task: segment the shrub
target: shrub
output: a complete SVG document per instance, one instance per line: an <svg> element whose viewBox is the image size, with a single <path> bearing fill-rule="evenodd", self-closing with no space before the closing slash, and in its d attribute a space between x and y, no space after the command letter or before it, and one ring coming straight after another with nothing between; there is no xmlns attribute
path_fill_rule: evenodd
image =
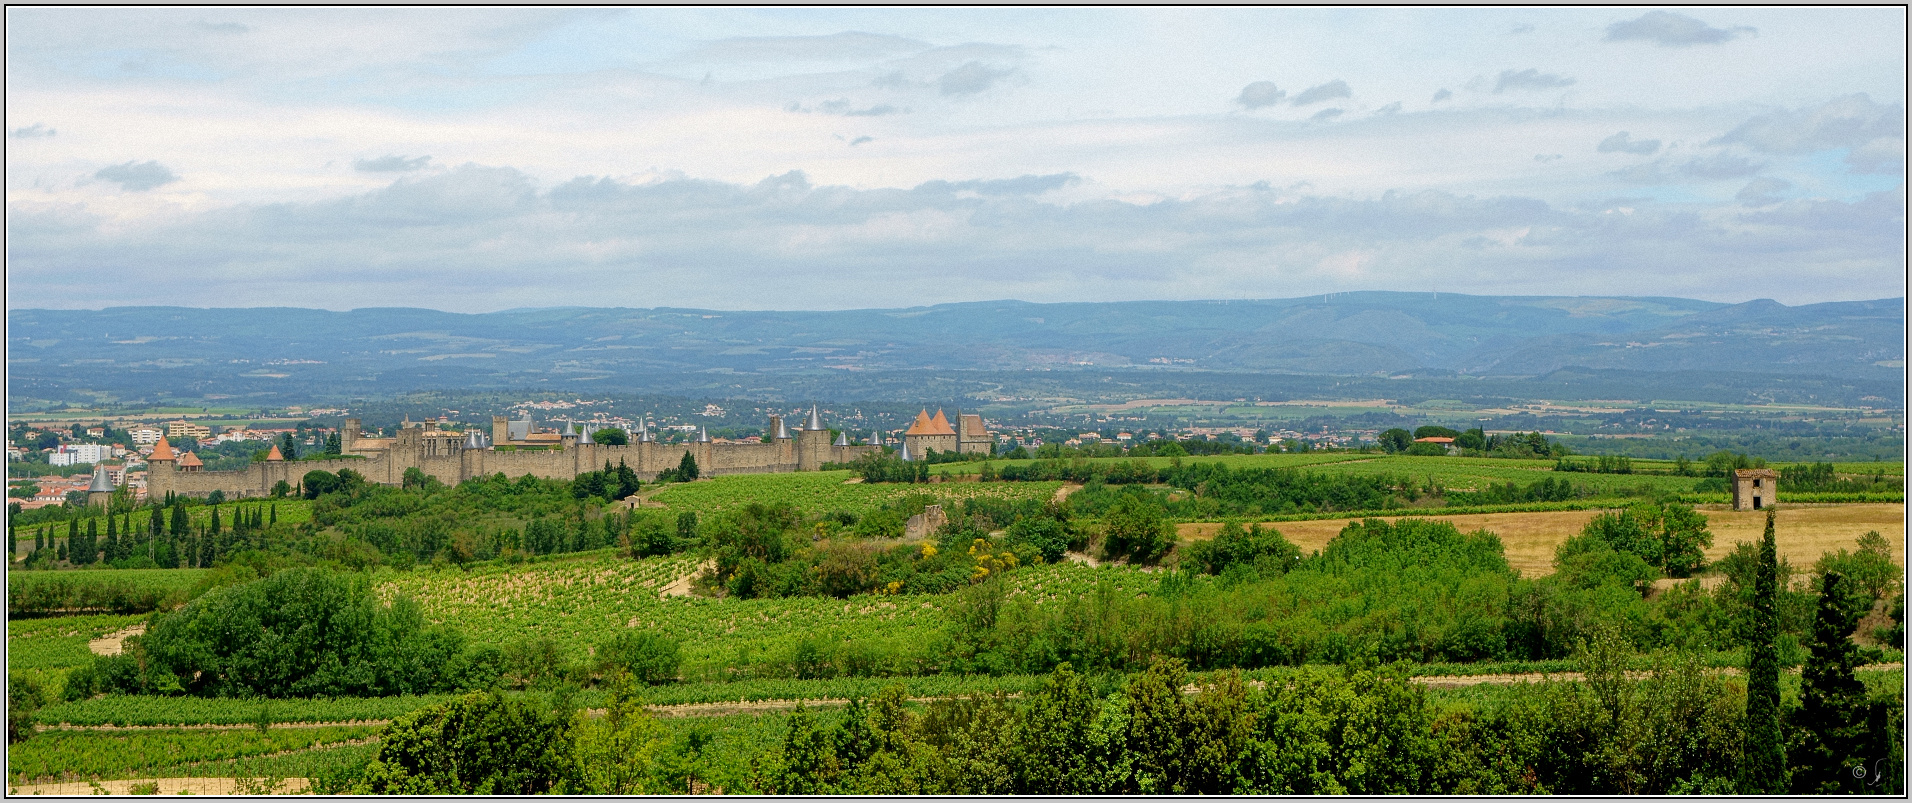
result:
<svg viewBox="0 0 1912 803"><path fill-rule="evenodd" d="M617 671L626 671L632 677L650 686L676 681L681 661L681 649L678 641L659 634L640 631L625 631L597 645L597 659L599 670L608 676L614 676Z"/></svg>
<svg viewBox="0 0 1912 803"><path fill-rule="evenodd" d="M1037 515L1017 519L1006 531L1006 540L1009 547L1027 546L1039 554L1044 562L1053 563L1062 560L1070 544L1070 535L1064 522L1048 515Z"/></svg>
<svg viewBox="0 0 1912 803"><path fill-rule="evenodd" d="M1225 523L1215 538L1193 544L1186 549L1181 559L1183 564L1205 574L1219 575L1231 566L1244 565L1255 567L1265 576L1284 573L1295 566L1301 558L1301 550L1275 530L1263 530L1258 523L1245 531L1237 522Z"/></svg>

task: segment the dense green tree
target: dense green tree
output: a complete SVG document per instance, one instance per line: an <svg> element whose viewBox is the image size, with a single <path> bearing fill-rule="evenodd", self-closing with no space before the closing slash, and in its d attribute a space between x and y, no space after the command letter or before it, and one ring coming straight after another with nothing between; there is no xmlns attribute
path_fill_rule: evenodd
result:
<svg viewBox="0 0 1912 803"><path fill-rule="evenodd" d="M1011 546L1025 545L1039 554L1044 562L1054 563L1062 560L1069 546L1070 536L1066 523L1052 516L1029 516L1018 518L1007 530L1005 543Z"/></svg>
<svg viewBox="0 0 1912 803"><path fill-rule="evenodd" d="M279 446L283 458L288 461L298 459L299 455L297 444L291 432L286 432L281 435Z"/></svg>
<svg viewBox="0 0 1912 803"><path fill-rule="evenodd" d="M549 712L530 700L506 698L495 692L473 692L457 699L400 716L384 731L376 754L350 792L361 794L410 795L480 794L525 795L553 792L570 777L573 726L567 713Z"/></svg>
<svg viewBox="0 0 1912 803"><path fill-rule="evenodd" d="M629 434L624 430L619 428L604 428L592 433L591 440L596 444L611 446L624 446L629 444Z"/></svg>
<svg viewBox="0 0 1912 803"><path fill-rule="evenodd" d="M683 455L675 472L678 481L691 481L699 478L699 467L692 453L687 450Z"/></svg>
<svg viewBox="0 0 1912 803"><path fill-rule="evenodd" d="M29 739L35 732L34 718L39 708L47 702L47 695L35 677L22 672L7 672L7 742L11 744Z"/></svg>
<svg viewBox="0 0 1912 803"><path fill-rule="evenodd" d="M778 775L774 782L777 793L789 795L807 795L824 794L835 791L835 784L842 770L828 734L818 723L815 715L800 703L788 719L778 762Z"/></svg>
<svg viewBox="0 0 1912 803"><path fill-rule="evenodd" d="M438 691L446 685L442 673L463 644L456 632L427 627L415 606L404 599L388 607L378 602L365 579L317 569L296 568L278 572L262 580L214 589L173 613L158 617L144 641L146 654L191 692L216 695L311 696L371 696Z"/></svg>
<svg viewBox="0 0 1912 803"><path fill-rule="evenodd" d="M1739 788L1742 793L1778 794L1786 790L1784 745L1781 724L1778 654L1777 563L1773 509L1768 509L1764 532L1760 546L1753 594L1749 640L1748 691L1745 723L1745 751Z"/></svg>
<svg viewBox="0 0 1912 803"><path fill-rule="evenodd" d="M1856 649L1849 636L1859 616L1849 595L1841 587L1846 579L1837 571L1824 574L1810 645L1811 656L1803 668L1800 704L1788 717L1794 737L1786 756L1791 763L1791 791L1797 794L1867 793L1866 779L1862 771L1857 778L1851 770L1877 754L1875 740L1889 735L1866 733L1866 687L1853 674L1859 662Z"/></svg>
<svg viewBox="0 0 1912 803"><path fill-rule="evenodd" d="M556 791L566 794L617 795L679 793L690 790L660 777L658 760L667 740L666 732L646 709L638 693L637 682L624 672L615 670L607 685L609 693L603 717L590 716L578 711L572 726L572 749L566 778Z"/></svg>
<svg viewBox="0 0 1912 803"><path fill-rule="evenodd" d="M1381 433L1378 439L1383 450L1392 453L1403 452L1410 448L1414 440L1413 436L1408 430L1400 428L1392 428Z"/></svg>
<svg viewBox="0 0 1912 803"><path fill-rule="evenodd" d="M1162 558L1175 543L1174 526L1167 521L1160 506L1151 498L1135 494L1124 494L1104 517L1104 551L1111 557L1125 558L1138 563L1152 563Z"/></svg>

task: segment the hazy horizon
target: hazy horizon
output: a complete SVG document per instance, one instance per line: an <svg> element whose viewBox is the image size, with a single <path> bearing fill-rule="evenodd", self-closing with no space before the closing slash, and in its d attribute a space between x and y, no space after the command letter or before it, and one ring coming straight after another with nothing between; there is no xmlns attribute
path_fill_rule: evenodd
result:
<svg viewBox="0 0 1912 803"><path fill-rule="evenodd" d="M942 306L1008 304L1049 305L1085 304L1148 304L1157 303L1198 304L1261 303L1318 299L1333 300L1339 297L1366 294L1453 296L1476 298L1534 299L1560 298L1700 301L1725 306L1772 300L1787 308L1832 303L1853 303L1904 300L1905 296L1839 299L1792 304L1765 297L1731 301L1715 301L1674 296L1626 295L1560 295L1534 294L1530 295L1362 290L1300 296L1226 299L1139 299L1083 302L1061 301L1032 301L1010 298L944 302L903 307L845 307L804 309L784 308L729 308L662 305L649 307L613 305L562 305L475 310L454 310L423 306L397 305L375 305L351 307L318 307L291 305L199 306L175 304L126 304L92 307L8 307L6 312L43 311L104 311L118 309L166 308L214 311L225 310L290 309L341 313L365 310L420 310L446 314L477 315L566 310L629 310L633 311L682 310L706 312L763 313L823 313L917 309Z"/></svg>

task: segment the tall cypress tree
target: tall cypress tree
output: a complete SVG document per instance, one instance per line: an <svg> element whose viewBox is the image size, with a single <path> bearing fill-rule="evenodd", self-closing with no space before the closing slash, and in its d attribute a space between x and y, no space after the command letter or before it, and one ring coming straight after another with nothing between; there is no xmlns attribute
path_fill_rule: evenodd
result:
<svg viewBox="0 0 1912 803"><path fill-rule="evenodd" d="M170 522L171 533L176 539L189 535L190 524L188 515L183 505L173 504Z"/></svg>
<svg viewBox="0 0 1912 803"><path fill-rule="evenodd" d="M1800 708L1792 712L1791 722L1795 732L1795 745L1788 758L1792 762L1791 787L1795 794L1859 794L1883 791L1865 784L1874 778L1855 777L1850 768L1883 752L1884 738L1869 740L1866 725L1866 688L1853 674L1859 657L1850 637L1859 615L1841 589L1846 580L1839 572L1827 572L1822 579L1822 589L1813 627L1810 661L1803 670Z"/></svg>
<svg viewBox="0 0 1912 803"><path fill-rule="evenodd" d="M82 560L76 562L88 565L97 562L100 542L99 543L98 523L97 519L89 519L86 524L84 540L82 546Z"/></svg>
<svg viewBox="0 0 1912 803"><path fill-rule="evenodd" d="M1738 792L1742 794L1778 794L1786 791L1784 747L1782 741L1778 660L1776 642L1779 633L1777 610L1777 564L1773 510L1769 508L1756 567L1749 633L1750 642L1745 749Z"/></svg>
<svg viewBox="0 0 1912 803"><path fill-rule="evenodd" d="M116 518L109 514L107 518L107 529L105 545L105 560L110 562L121 557L120 552L121 547Z"/></svg>
<svg viewBox="0 0 1912 803"><path fill-rule="evenodd" d="M149 526L149 539L156 538L165 532L165 527L164 515L161 507L156 505L152 508Z"/></svg>

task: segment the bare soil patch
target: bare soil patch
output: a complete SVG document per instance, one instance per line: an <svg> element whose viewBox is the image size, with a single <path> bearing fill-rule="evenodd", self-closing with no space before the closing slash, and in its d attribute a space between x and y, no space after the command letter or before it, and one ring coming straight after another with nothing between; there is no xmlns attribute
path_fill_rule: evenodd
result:
<svg viewBox="0 0 1912 803"><path fill-rule="evenodd" d="M715 570L715 560L706 560L689 572L666 585L660 592L660 597L685 596L691 595L694 578L703 572Z"/></svg>
<svg viewBox="0 0 1912 803"><path fill-rule="evenodd" d="M1855 548L1857 537L1872 529L1888 535L1896 563L1905 565L1905 543L1896 535L1905 532L1905 503L1876 503L1789 505L1781 504L1776 512L1776 540L1780 555L1797 567L1811 566L1824 552ZM1434 511L1386 518L1391 521L1406 517L1451 521L1464 532L1484 529L1499 535L1510 564L1528 577L1551 574L1554 550L1569 537L1577 534L1600 510L1495 513L1443 516ZM1757 541L1763 533L1765 511L1733 511L1714 506L1702 506L1715 540L1706 554L1709 563L1730 553L1736 541ZM1329 519L1268 524L1305 551L1319 550L1353 520ZM1178 533L1184 541L1212 538L1221 527L1220 523L1179 523Z"/></svg>
<svg viewBox="0 0 1912 803"><path fill-rule="evenodd" d="M88 642L89 650L97 655L107 656L118 655L123 651L124 640L130 637L144 635L146 624L141 623Z"/></svg>

